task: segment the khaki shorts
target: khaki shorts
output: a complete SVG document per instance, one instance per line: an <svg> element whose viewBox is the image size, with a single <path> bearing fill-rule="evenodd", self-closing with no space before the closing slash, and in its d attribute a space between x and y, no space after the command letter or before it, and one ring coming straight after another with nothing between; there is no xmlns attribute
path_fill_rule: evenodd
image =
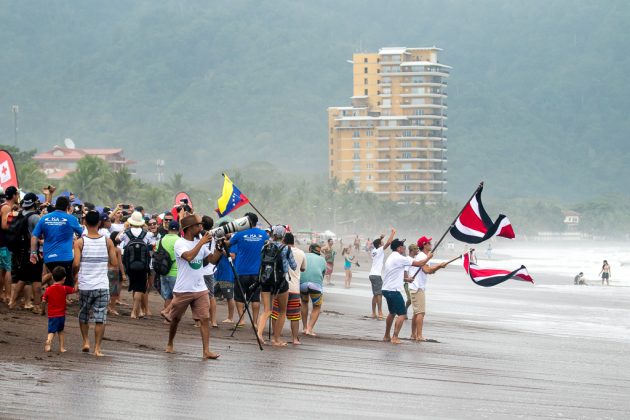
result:
<svg viewBox="0 0 630 420"><path fill-rule="evenodd" d="M170 305L170 310L164 313L166 319L170 321L173 320L180 320L189 305L191 308L192 316L194 320L209 319L209 308L210 308L208 292L206 290L201 292L173 292L173 298Z"/></svg>
<svg viewBox="0 0 630 420"><path fill-rule="evenodd" d="M414 315L417 314L424 314L426 311L425 294L424 290L419 289L415 291L413 290L409 290L410 293L410 297Z"/></svg>

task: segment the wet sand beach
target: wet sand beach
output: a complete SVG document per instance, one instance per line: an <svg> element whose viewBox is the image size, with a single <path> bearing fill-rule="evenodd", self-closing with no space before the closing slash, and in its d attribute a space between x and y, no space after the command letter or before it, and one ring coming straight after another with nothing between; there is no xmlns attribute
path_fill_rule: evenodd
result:
<svg viewBox="0 0 630 420"><path fill-rule="evenodd" d="M302 346L281 349L265 346L264 351L258 350L251 328L240 329L232 339L227 325L211 331L211 349L221 354L219 361L202 361L199 333L188 316L181 324L175 342L176 354L164 354L168 331L159 316L136 320L123 316L109 318L103 350L106 356L102 358L80 352L81 342L75 306L70 308L66 324L66 354L43 352L47 318L24 311L8 311L6 305L0 303L0 418L235 418L246 414L266 418L605 418L621 419L630 417L630 287L573 287L560 277L538 276L536 286L514 282L488 289L476 286L466 279L459 266L450 268L429 279L425 336L441 341L437 343L414 343L407 340L397 346L381 342L385 322L369 319L371 293L366 271L355 272L352 289L343 289L342 273L335 273L336 286L325 289L324 311L316 327L317 337L302 337ZM162 302L157 294L151 294L152 312L158 315ZM219 304L219 320L225 317L225 304ZM400 337L408 337L410 325L408 321ZM129 308L121 306L121 313L128 314ZM284 337L290 336L287 322Z"/></svg>

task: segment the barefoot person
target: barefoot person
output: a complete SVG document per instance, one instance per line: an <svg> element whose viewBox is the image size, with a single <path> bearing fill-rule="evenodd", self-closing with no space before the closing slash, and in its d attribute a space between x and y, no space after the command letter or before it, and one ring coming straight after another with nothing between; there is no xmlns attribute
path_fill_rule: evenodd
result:
<svg viewBox="0 0 630 420"><path fill-rule="evenodd" d="M431 265L427 263L421 267L410 267L409 272L412 281L409 284L409 291L411 304L413 311L411 339L417 341L433 341L423 337L423 323L426 310L425 297L425 291L427 280L427 275L433 274L442 268L446 267L446 263ZM417 242L418 253L414 258L415 261L426 261L432 250L431 238L423 236Z"/></svg>
<svg viewBox="0 0 630 420"><path fill-rule="evenodd" d="M58 266L53 271L52 275L54 284L48 287L45 292L42 300L48 304L48 333L46 343L44 348L46 352L50 352L52 347L52 343L55 333L58 337L59 343L59 351L62 353L66 352L65 345L64 329L65 325L66 305L67 305L66 296L75 293L77 289L63 285L66 278L66 273L64 267Z"/></svg>
<svg viewBox="0 0 630 420"><path fill-rule="evenodd" d="M80 302L79 322L83 343L82 352L89 352L90 348L89 337L89 321L93 320L95 324L95 340L94 355L98 357L103 355L101 351L101 344L104 333L110 295L109 286L108 267L117 265L116 252L113 242L108 236L99 234L98 229L100 218L99 212L95 210L89 210L84 218L87 229L87 235L76 240L74 244L74 272L78 273L79 304Z"/></svg>
<svg viewBox="0 0 630 420"><path fill-rule="evenodd" d="M332 238L329 238L326 243L321 249L322 256L325 258L326 264L326 271L325 275L326 281L326 285L334 286L334 283L332 281L332 275L334 267L334 264L336 253L333 248L334 243Z"/></svg>
<svg viewBox="0 0 630 420"><path fill-rule="evenodd" d="M211 263L216 265L221 254L217 247L211 255L208 245L212 239L211 235L207 233L197 240L202 228L201 216L196 215L189 215L182 218L180 224L185 236L174 243L174 250L177 267L177 276L173 292L173 298L169 306L160 313L170 324L168 342L165 352L174 353L174 340L179 323L186 310L190 305L194 321L199 321L199 325L202 341L204 359L217 359L220 355L209 350L209 311L210 307L208 292L204 279L202 267Z"/></svg>
<svg viewBox="0 0 630 420"><path fill-rule="evenodd" d="M611 272L609 263L605 260L604 259L600 275L602 280L602 284L603 286L605 282L607 286L608 284L609 286L609 280L611 276Z"/></svg>
<svg viewBox="0 0 630 420"><path fill-rule="evenodd" d="M405 281L404 276L405 269L410 266L421 267L428 262L433 255L430 251L424 260L415 261L410 257L405 255L405 245L404 240L394 239L390 245L392 252L387 259L384 266L383 284L382 289L383 295L386 300L389 312L386 321L386 328L383 341L390 341L394 344L400 344L399 334L404 322L407 318L405 301L401 293ZM390 335L391 329L396 318L393 335Z"/></svg>
<svg viewBox="0 0 630 420"><path fill-rule="evenodd" d="M382 272L384 260L384 252L390 245L393 240L396 233L396 230L392 228L390 235L385 243L383 243L384 234L372 242L373 247L370 253L372 260L372 264L369 276L370 284L371 282L373 296L372 301L372 318L377 319L377 308L378 310L378 319L383 320L382 303Z"/></svg>
<svg viewBox="0 0 630 420"><path fill-rule="evenodd" d="M320 255L321 249L319 244L314 243L309 246L309 251L306 255L306 270L300 274L300 291L302 303L301 308L301 316L305 335L314 336L316 335L313 330L321 311L323 300L323 282L326 269L326 260ZM312 312L309 320L309 296L312 303Z"/></svg>

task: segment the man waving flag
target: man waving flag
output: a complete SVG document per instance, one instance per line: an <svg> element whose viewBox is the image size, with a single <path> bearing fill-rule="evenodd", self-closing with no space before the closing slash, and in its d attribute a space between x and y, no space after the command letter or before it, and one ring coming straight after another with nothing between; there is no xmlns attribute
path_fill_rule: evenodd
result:
<svg viewBox="0 0 630 420"><path fill-rule="evenodd" d="M481 184L471 199L466 205L450 229L451 235L456 239L462 242L476 244L496 236L513 239L515 235L509 220L503 215L499 215L495 222L492 221L486 212L481 201L481 195L483 188L483 184Z"/></svg>
<svg viewBox="0 0 630 420"><path fill-rule="evenodd" d="M226 174L222 174L224 178L224 182L222 196L217 201L218 207L216 210L220 218L224 216L244 205L249 203L249 199L236 187Z"/></svg>

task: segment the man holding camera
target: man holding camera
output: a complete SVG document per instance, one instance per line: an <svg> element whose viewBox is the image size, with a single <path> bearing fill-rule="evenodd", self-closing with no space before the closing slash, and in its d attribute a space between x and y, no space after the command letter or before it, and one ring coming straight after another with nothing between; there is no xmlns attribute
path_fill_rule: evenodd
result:
<svg viewBox="0 0 630 420"><path fill-rule="evenodd" d="M173 343L179 323L186 310L190 305L194 321L200 321L200 329L202 340L204 359L217 359L220 355L209 350L209 312L210 306L209 302L208 289L204 280L202 267L217 263L221 254L217 247L212 254L207 245L213 239L209 232L197 239L202 230L202 224L201 217L197 215L189 215L181 219L180 225L184 236L176 241L174 246L177 268L177 277L170 306L160 313L170 324L168 344L165 350L168 354L173 352Z"/></svg>

